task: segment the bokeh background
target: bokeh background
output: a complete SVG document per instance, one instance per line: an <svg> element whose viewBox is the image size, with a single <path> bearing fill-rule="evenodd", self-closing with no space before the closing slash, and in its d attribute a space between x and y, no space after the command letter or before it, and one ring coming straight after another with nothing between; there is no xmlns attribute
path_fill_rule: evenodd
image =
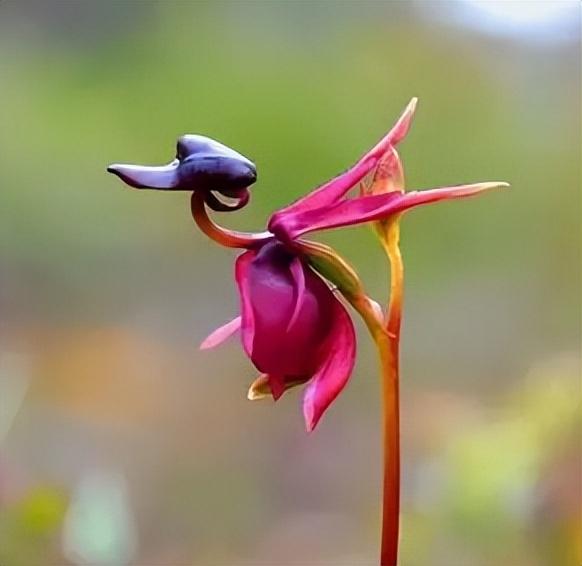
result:
<svg viewBox="0 0 582 566"><path fill-rule="evenodd" d="M245 391L256 373L235 341L210 354L197 351L199 341L238 310L232 275L234 253L211 244L193 227L186 195L132 191L104 171L109 162L165 163L172 158L176 137L187 132L213 136L257 161L260 177L247 210L219 219L233 228L262 229L270 212L346 168L381 137L413 95L420 98L416 121L401 151L411 189L485 180L509 180L513 189L414 211L404 219L402 242L407 274L402 360L403 503L402 566L576 566L581 558L580 265L580 4L576 2L333 2L89 2L5 0L0 3L0 560L2 566L370 565L376 563L379 543L380 410L375 354L359 322L359 358L352 382L313 435L304 433L297 391L277 402L249 403ZM374 296L385 300L388 271L371 229L363 227L322 235L357 265Z"/></svg>

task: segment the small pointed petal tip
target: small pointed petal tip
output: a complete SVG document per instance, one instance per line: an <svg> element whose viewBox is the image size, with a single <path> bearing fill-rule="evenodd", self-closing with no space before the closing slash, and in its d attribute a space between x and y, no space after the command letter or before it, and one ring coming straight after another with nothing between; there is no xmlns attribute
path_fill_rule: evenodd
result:
<svg viewBox="0 0 582 566"><path fill-rule="evenodd" d="M119 164L111 164L107 166L106 171L115 175L121 178L122 178L122 173L123 165Z"/></svg>
<svg viewBox="0 0 582 566"><path fill-rule="evenodd" d="M323 415L323 411L318 414L317 415L312 404L303 404L303 413L304 419L305 429L307 433L312 433L315 429Z"/></svg>
<svg viewBox="0 0 582 566"><path fill-rule="evenodd" d="M140 189L161 189L168 190L176 187L177 181L176 172L178 163L176 160L164 166L144 166L128 164L112 164L107 167L107 171L116 175L129 186Z"/></svg>
<svg viewBox="0 0 582 566"><path fill-rule="evenodd" d="M310 415L304 414L305 425L305 429L307 433L312 433L317 425L317 421L314 420L313 415Z"/></svg>
<svg viewBox="0 0 582 566"><path fill-rule="evenodd" d="M266 374L262 374L256 378L250 386L247 395L247 399L251 401L262 400L262 399L271 398L271 392L269 384L268 376Z"/></svg>
<svg viewBox="0 0 582 566"><path fill-rule="evenodd" d="M415 112L417 104L418 104L418 97L412 97L409 103L405 112L411 114Z"/></svg>
<svg viewBox="0 0 582 566"><path fill-rule="evenodd" d="M199 347L201 351L212 349L221 344L229 338L235 333L240 330L241 324L241 317L239 316L218 328L203 340Z"/></svg>
<svg viewBox="0 0 582 566"><path fill-rule="evenodd" d="M410 128L411 122L415 112L418 101L418 97L413 97L408 104L389 134L390 143L395 146L405 138Z"/></svg>
<svg viewBox="0 0 582 566"><path fill-rule="evenodd" d="M265 394L255 390L251 387L248 391L247 394L247 399L251 401L261 400L264 399L269 398L272 396L269 394Z"/></svg>
<svg viewBox="0 0 582 566"><path fill-rule="evenodd" d="M468 185L467 187L468 191L472 189L475 192L479 192L496 189L509 188L510 184L506 182L496 181L492 182L487 182L477 183L473 185Z"/></svg>
<svg viewBox="0 0 582 566"><path fill-rule="evenodd" d="M479 183L479 185L483 186L489 189L490 188L501 188L510 187L510 184L506 182L498 181L489 181L491 182L487 182Z"/></svg>

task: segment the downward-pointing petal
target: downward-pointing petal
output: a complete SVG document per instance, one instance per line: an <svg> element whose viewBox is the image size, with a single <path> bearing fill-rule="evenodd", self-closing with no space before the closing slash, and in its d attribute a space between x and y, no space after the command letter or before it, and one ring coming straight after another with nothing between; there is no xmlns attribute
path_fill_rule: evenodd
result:
<svg viewBox="0 0 582 566"><path fill-rule="evenodd" d="M267 377L269 385L272 395L273 399L276 401L282 396L285 391L285 382L284 377L276 374L269 374Z"/></svg>
<svg viewBox="0 0 582 566"><path fill-rule="evenodd" d="M303 410L307 430L311 432L315 427L325 411L346 385L352 372L355 360L356 346L355 332L352 321L342 304L335 297L332 318L332 330L323 348L323 353L321 365L312 379L307 385L304 395L303 404Z"/></svg>
<svg viewBox="0 0 582 566"><path fill-rule="evenodd" d="M213 348L221 344L241 328L241 317L237 315L237 317L215 330L201 343L200 350L205 350Z"/></svg>
<svg viewBox="0 0 582 566"><path fill-rule="evenodd" d="M257 369L261 372L276 376L312 376L319 364L319 349L329 331L331 321L329 315L331 292L324 282L308 267L295 260L295 255L281 243L273 241L260 248L251 263L245 278L248 282L246 290L242 288L243 296L247 296L253 319L253 338L249 356ZM303 270L303 274L293 274L292 265ZM245 314L243 309L243 335L245 335ZM294 324L290 324L296 311Z"/></svg>
<svg viewBox="0 0 582 566"><path fill-rule="evenodd" d="M303 306L305 295L305 279L304 268L299 258L295 256L290 265L290 269L295 285L295 305L291 317L287 326L287 332L291 329L296 322Z"/></svg>
<svg viewBox="0 0 582 566"><path fill-rule="evenodd" d="M251 302L248 275L250 265L256 254L255 250L250 250L238 256L235 266L235 277L239 288L241 312L241 338L244 350L249 357L251 357L255 330L254 315Z"/></svg>

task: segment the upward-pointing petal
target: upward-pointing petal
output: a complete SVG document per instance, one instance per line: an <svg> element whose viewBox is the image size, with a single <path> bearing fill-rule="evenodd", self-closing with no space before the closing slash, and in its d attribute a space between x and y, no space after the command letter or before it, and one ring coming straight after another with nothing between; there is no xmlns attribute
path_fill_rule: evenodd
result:
<svg viewBox="0 0 582 566"><path fill-rule="evenodd" d="M351 188L355 186L377 165L384 154L392 146L396 145L402 141L408 132L417 102L417 98L413 98L389 133L385 136L351 168L290 205L274 214L269 224L269 228L277 224L285 215L328 205L335 202L346 194Z"/></svg>
<svg viewBox="0 0 582 566"><path fill-rule="evenodd" d="M411 122L415 112L418 101L418 97L413 97L395 124L386 137L389 144L394 146L401 142L405 137L407 135L410 128ZM382 152L386 149L384 148Z"/></svg>

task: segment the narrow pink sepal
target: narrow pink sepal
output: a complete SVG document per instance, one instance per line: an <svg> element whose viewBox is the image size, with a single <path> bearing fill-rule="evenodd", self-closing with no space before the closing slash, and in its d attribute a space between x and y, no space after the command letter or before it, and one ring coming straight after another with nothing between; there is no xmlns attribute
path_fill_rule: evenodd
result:
<svg viewBox="0 0 582 566"><path fill-rule="evenodd" d="M290 264L290 270L295 283L295 304L293 312L286 329L288 331L293 327L297 320L302 308L305 296L305 277L304 268L299 257L295 257Z"/></svg>
<svg viewBox="0 0 582 566"><path fill-rule="evenodd" d="M418 101L418 97L413 97L391 130L386 137L390 145L396 145L402 141L406 136L410 128L411 122L415 112ZM382 148L382 153L386 149Z"/></svg>
<svg viewBox="0 0 582 566"><path fill-rule="evenodd" d="M384 154L392 146L402 141L408 132L418 99L413 98L389 133L385 136L351 168L346 171L273 215L269 223L270 231L282 219L288 214L297 213L301 211L317 208L334 203L345 195L350 189L358 184L378 163Z"/></svg>
<svg viewBox="0 0 582 566"><path fill-rule="evenodd" d="M293 240L304 234L318 230L361 224L366 222L384 219L394 214L401 213L411 208L444 200L469 197L490 189L510 186L506 183L496 182L489 182L419 191L413 191L406 193L392 192L349 199L321 208L287 216L284 223L280 223L276 228L275 235L284 240Z"/></svg>
<svg viewBox="0 0 582 566"><path fill-rule="evenodd" d="M334 305L332 317L332 331L323 348L324 354L321 365L306 387L303 400L303 410L306 427L308 432L312 432L326 410L344 388L348 381L354 367L356 351L356 339L354 327L351 319L345 308L338 300L334 298Z"/></svg>
<svg viewBox="0 0 582 566"><path fill-rule="evenodd" d="M241 339L243 348L248 356L251 357L253 345L255 328L253 311L250 299L250 293L248 277L248 271L250 264L257 253L253 250L249 250L237 257L235 265L235 277L239 290L241 314Z"/></svg>
<svg viewBox="0 0 582 566"><path fill-rule="evenodd" d="M213 331L200 345L199 349L204 350L211 349L221 344L229 338L241 328L241 316L237 316L237 317Z"/></svg>

